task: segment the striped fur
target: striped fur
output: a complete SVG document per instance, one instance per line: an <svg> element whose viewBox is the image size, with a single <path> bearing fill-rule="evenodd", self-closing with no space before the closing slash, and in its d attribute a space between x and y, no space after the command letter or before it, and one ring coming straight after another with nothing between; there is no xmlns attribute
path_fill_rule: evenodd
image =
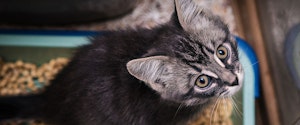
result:
<svg viewBox="0 0 300 125"><path fill-rule="evenodd" d="M243 71L238 58L237 46L226 25L217 17L213 15L206 9L196 4L194 0L175 0L176 6L176 11L168 23L152 29L142 29L112 32L91 38L92 43L79 48L67 66L60 72L43 93L35 96L24 96L16 98L4 98L0 99L0 106L4 109L13 109L1 114L11 114L4 118L18 117L25 118L36 118L41 119L50 124L61 125L176 125L184 125L188 120L194 116L207 104L212 101L217 97L224 97L233 95L242 87ZM225 58L221 58L220 53L224 54L225 51L218 51L219 46L227 49L228 56ZM13 107L7 107L7 103L13 105ZM203 85L203 79L207 84Z"/></svg>
<svg viewBox="0 0 300 125"><path fill-rule="evenodd" d="M126 64L130 74L143 81L149 86L160 94L165 99L189 105L196 105L205 103L213 97L224 96L230 96L232 95L241 88L243 79L243 71L240 63L238 57L236 42L232 37L226 25L216 16L212 15L209 11L202 7L195 4L193 0L175 0L178 20L178 25L183 29L185 33L180 35L176 35L166 49L171 48L169 51L173 51L172 54L163 56L151 56L140 59L135 59ZM202 75L207 75L212 79L210 87L204 88L200 88L195 85L196 78ZM217 58L217 48L224 45L228 50L228 58L224 60ZM163 53L168 50L159 50ZM155 61L155 65L151 63ZM155 73L155 77L151 77L154 75Z"/></svg>

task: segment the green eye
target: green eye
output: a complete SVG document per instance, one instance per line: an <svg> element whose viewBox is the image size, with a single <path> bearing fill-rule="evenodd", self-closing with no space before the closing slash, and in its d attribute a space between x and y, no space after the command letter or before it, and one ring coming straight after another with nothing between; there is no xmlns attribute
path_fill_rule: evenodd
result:
<svg viewBox="0 0 300 125"><path fill-rule="evenodd" d="M216 54L219 59L223 60L227 58L228 56L228 49L226 47L222 46L218 47Z"/></svg>
<svg viewBox="0 0 300 125"><path fill-rule="evenodd" d="M195 83L198 87L203 88L204 88L210 85L210 77L209 77L205 75L202 75L198 77Z"/></svg>

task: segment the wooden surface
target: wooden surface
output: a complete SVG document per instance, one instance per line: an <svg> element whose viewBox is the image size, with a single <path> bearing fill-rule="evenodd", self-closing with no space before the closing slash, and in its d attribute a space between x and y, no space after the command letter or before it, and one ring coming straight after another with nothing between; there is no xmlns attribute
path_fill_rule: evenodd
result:
<svg viewBox="0 0 300 125"><path fill-rule="evenodd" d="M258 10L260 15L259 15L262 26L262 31L265 41L267 49L267 54L270 60L269 64L272 70L272 76L278 101L278 105L280 114L280 118L282 125L293 125L298 118L300 118L300 90L298 90L292 79L289 71L288 70L284 55L284 48L285 38L287 33L291 27L300 22L300 18L299 14L300 10L300 0L257 0Z"/></svg>
<svg viewBox="0 0 300 125"><path fill-rule="evenodd" d="M234 6L236 9L234 10L239 12L236 12L239 16L240 21L236 21L238 22L238 26L241 27L239 31L242 32L243 37L245 38L254 49L258 57L260 68L261 83L262 91L262 97L264 101L260 101L260 103L258 104L263 104L265 105L255 105L258 107L257 110L262 113L261 108L266 107L267 121L262 121L258 122L261 124L264 123L268 123L271 125L280 125L280 121L278 113L278 107L277 103L278 103L275 91L274 90L274 80L272 79L271 72L269 65L272 61L268 59L268 57L266 49L267 47L262 35L260 23L258 18L257 9L255 1L251 0L233 0L235 4ZM262 118L261 117L257 117L256 116L257 120L262 120ZM266 117L261 114L257 114L260 116L264 117Z"/></svg>

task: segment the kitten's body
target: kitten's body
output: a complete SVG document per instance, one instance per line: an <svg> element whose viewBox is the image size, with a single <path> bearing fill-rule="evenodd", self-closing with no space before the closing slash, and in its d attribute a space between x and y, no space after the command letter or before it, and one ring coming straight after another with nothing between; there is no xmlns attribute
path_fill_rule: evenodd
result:
<svg viewBox="0 0 300 125"><path fill-rule="evenodd" d="M185 124L188 120L194 116L208 103L218 97L230 96L236 92L241 86L242 76L242 70L237 55L237 48L235 42L231 39L230 34L225 24L217 17L203 11L194 4L192 0L176 0L177 11L169 23L150 30L144 29L132 31L123 31L113 32L93 38L93 42L80 48L75 54L68 66L63 69L52 82L52 85L48 87L44 93L30 98L30 102L26 101L29 97L21 97L17 99L8 99L6 102L14 102L19 109L19 117L32 117L41 118L47 122L59 125L96 125L100 124L107 125L170 125ZM32 106L37 107L24 110L26 106ZM1 102L5 102L2 98Z"/></svg>
<svg viewBox="0 0 300 125"><path fill-rule="evenodd" d="M101 36L95 39L92 45L84 46L76 55L67 68L63 70L53 82L56 83L48 88L46 94L54 99L50 99L47 105L52 105L48 110L49 114L48 118L52 118L64 123L61 125L72 125L79 124L95 125L99 123L123 125L129 125L133 124L140 125L174 125L180 121L182 122L192 117L192 115L198 112L201 107L197 106L187 107L183 106L179 109L180 104L164 100L154 91L139 80L131 76L126 69L127 62L133 59L142 57L148 50L154 46L163 46L156 49L164 49L164 52L168 51L173 54L172 50L167 50L172 45L172 41L168 41L168 37L178 37L176 27L166 26L152 30L143 30L112 33L106 36ZM80 66L80 71L77 70ZM76 114L79 116L74 116Z"/></svg>

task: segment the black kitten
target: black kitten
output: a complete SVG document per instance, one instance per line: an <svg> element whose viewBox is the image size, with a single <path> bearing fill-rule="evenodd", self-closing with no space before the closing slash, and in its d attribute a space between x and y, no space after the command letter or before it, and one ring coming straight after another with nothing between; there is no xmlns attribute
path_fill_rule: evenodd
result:
<svg viewBox="0 0 300 125"><path fill-rule="evenodd" d="M200 7L192 0L175 0L176 10L173 17L169 23L150 30L144 29L132 31L124 31L114 32L93 38L92 43L80 48L71 61L57 76L52 82L52 85L48 87L44 93L37 95L14 98L2 99L1 102L14 102L13 109L14 113L19 117L26 118L39 118L51 124L63 125L171 125L184 124L212 100L219 97L231 96L242 87L243 74L241 65L238 59L238 55L236 43L230 35L227 27L220 19L204 9Z"/></svg>

